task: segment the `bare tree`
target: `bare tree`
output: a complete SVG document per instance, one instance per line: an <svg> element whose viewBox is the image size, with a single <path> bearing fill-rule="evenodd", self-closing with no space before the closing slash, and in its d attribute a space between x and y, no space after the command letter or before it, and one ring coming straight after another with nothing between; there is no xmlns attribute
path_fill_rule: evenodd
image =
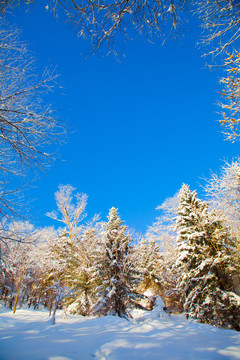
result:
<svg viewBox="0 0 240 360"><path fill-rule="evenodd" d="M236 0L214 0L210 1L200 0L111 0L107 1L97 0L50 0L43 5L47 10L53 12L55 16L67 19L76 31L77 35L90 39L93 52L105 46L109 50L117 54L118 45L126 38L130 37L135 33L145 33L149 39L153 34L161 35L164 41L171 32L178 34L184 18L194 13L201 21L205 33L200 43L209 49L204 51L213 55L224 54L227 50L231 54L239 39L240 33L240 2ZM238 122L237 116L239 111L238 104L238 81L237 72L233 69L232 64L238 67L239 59L235 52L234 59L229 54L224 64L231 73L231 78L223 77L221 82L225 84L227 88L223 94L226 100L220 104L222 108L230 110L230 115L222 113L223 117L220 121L229 140L235 140L239 137ZM21 3L25 4L37 3L37 0L0 0L0 15L3 15ZM32 152L32 148L25 142L21 149L21 160L26 161L26 153ZM39 89L48 87L45 81L40 81ZM48 119L50 115L47 108L44 117ZM31 109L27 117L33 119L29 114L33 114ZM17 146L11 142L10 147ZM32 135L33 128L29 127ZM26 94L19 93L19 97Z"/></svg>
<svg viewBox="0 0 240 360"><path fill-rule="evenodd" d="M100 48L103 44L107 44L109 50L115 51L116 45L121 39L128 38L133 30L141 34L146 33L148 37L155 33L161 34L165 37L167 33L178 28L180 21L179 13L184 9L185 0L136 1L137 0L103 1L94 1L90 0L84 1L67 0L63 1L54 0L52 2L55 13L58 9L61 6L73 26L78 29L78 36L90 37L93 45L93 50Z"/></svg>
<svg viewBox="0 0 240 360"><path fill-rule="evenodd" d="M65 225L70 244L73 245L77 235L79 232L79 224L86 216L85 210L87 202L87 195L85 194L76 193L74 196L73 193L75 189L70 185L60 185L59 190L55 193L55 197L58 211L54 211L46 214L53 219L59 221Z"/></svg>
<svg viewBox="0 0 240 360"><path fill-rule="evenodd" d="M16 1L14 0L0 0L0 13L3 14L7 11L8 11L8 9L15 5L16 5Z"/></svg>
<svg viewBox="0 0 240 360"><path fill-rule="evenodd" d="M33 64L34 60L30 57L24 44L20 43L19 38L19 31L11 29L9 30L0 30L0 136L0 170L17 175L22 175L27 167L43 167L43 163L49 158L49 154L45 153L47 145L57 140L58 136L59 125L52 115L52 111L49 107L44 105L42 96L53 89L55 76L50 74L47 70L39 79L33 72Z"/></svg>
<svg viewBox="0 0 240 360"><path fill-rule="evenodd" d="M223 132L225 135L227 140L234 141L239 139L240 135L239 127L240 121L240 57L240 53L234 50L232 54L228 54L224 62L224 66L226 70L226 75L220 79L220 84L222 85L222 89L220 93L222 96L222 100L219 104L221 110L221 114L222 118L220 122L223 127Z"/></svg>
<svg viewBox="0 0 240 360"><path fill-rule="evenodd" d="M195 10L202 21L202 26L205 31L205 35L202 40L203 45L206 46L210 45L211 47L209 52L214 55L224 52L230 47L233 46L240 36L240 5L239 1L235 0L215 0L211 1L197 0L195 3Z"/></svg>
<svg viewBox="0 0 240 360"><path fill-rule="evenodd" d="M199 0L122 0L118 1L114 0L105 1L101 0L49 0L44 6L58 17L63 13L77 31L78 36L90 38L95 49L100 47L106 42L109 48L114 50L114 39L118 42L123 37L129 37L132 30L142 33L146 32L148 37L155 33L162 35L165 38L171 28L175 30L179 29L182 20L187 13L194 13L201 19L205 34L203 41L203 45L212 45L211 53L215 54L226 50L229 46L234 44L239 39L240 11L240 4L238 0L213 0L211 1ZM36 0L0 0L0 15L22 3L29 4L36 2Z"/></svg>
<svg viewBox="0 0 240 360"><path fill-rule="evenodd" d="M20 42L19 37L19 31L15 29L7 27L5 22L1 20L0 27L0 171L1 175L0 190L0 212L1 218L7 214L17 212L15 202L19 200L18 193L15 197L17 191L15 187L12 187L8 184L18 177L25 177L28 173L29 169L44 168L48 165L52 155L47 153L48 146L54 142L59 142L64 132L62 125L54 118L53 113L50 107L44 104L44 96L54 88L56 76L47 70L40 76L36 76L34 68L34 59L27 50L25 44Z"/></svg>
<svg viewBox="0 0 240 360"><path fill-rule="evenodd" d="M27 222L13 222L8 225L4 232L6 241L4 246L0 242L0 248L3 246L2 251L3 252L1 260L1 275L0 279L2 291L2 296L5 297L5 301L8 301L11 308L14 302L14 313L15 313L21 289L23 288L27 289L27 284L31 278L31 270L35 263L34 256L31 255L37 238L36 232L31 224ZM25 282L25 286L21 285ZM9 240L13 240L10 243Z"/></svg>
<svg viewBox="0 0 240 360"><path fill-rule="evenodd" d="M234 254L234 255L239 263L240 249L240 162L238 158L229 163L225 161L221 169L220 174L212 173L211 177L206 181L205 191L209 199L209 204L216 212L226 228L228 229L232 238L235 239L238 252Z"/></svg>
<svg viewBox="0 0 240 360"><path fill-rule="evenodd" d="M194 13L201 19L205 34L203 41L204 45L209 45L213 46L211 53L218 53L224 50L235 42L239 37L240 11L240 5L238 0L214 0L210 1L198 0L122 0L118 1L114 0L105 1L85 0L49 0L45 6L47 10L51 11L57 16L64 14L76 30L79 36L90 38L94 49L98 48L107 43L110 50L115 50L114 39L117 43L122 37L129 37L132 30L141 34L145 32L149 38L153 33L161 35L165 38L171 29L178 30L185 15L190 12ZM4 13L6 11L21 3L29 4L37 1L35 0L2 0L0 3L0 12Z"/></svg>
<svg viewBox="0 0 240 360"><path fill-rule="evenodd" d="M180 24L180 15L185 8L186 3L191 3L193 0L148 0L144 1L136 0L105 1L85 0L49 0L45 5L46 9L53 12L56 17L65 17L71 24L76 31L78 36L80 36L91 39L92 51L95 51L105 45L111 51L115 52L118 45L121 39L128 38L132 31L139 33L146 33L148 37L154 33L161 34L165 37L172 30L176 30ZM2 13L8 11L15 5L22 3L29 4L37 1L33 0L2 0L0 4L2 3Z"/></svg>

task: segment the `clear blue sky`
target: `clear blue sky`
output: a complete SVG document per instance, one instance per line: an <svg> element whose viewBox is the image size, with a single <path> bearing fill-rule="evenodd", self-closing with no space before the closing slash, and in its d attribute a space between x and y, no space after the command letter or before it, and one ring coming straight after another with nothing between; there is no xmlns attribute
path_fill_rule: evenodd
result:
<svg viewBox="0 0 240 360"><path fill-rule="evenodd" d="M154 44L140 39L127 42L124 49L125 57L119 62L112 56L91 56L85 59L86 52L89 42L77 38L70 26L55 18L42 7L31 6L28 13L20 8L9 19L22 29L22 38L29 43L29 47L35 54L40 69L47 65L57 66L57 71L60 75L59 84L65 88L49 96L50 101L75 132L69 135L68 141L60 150L62 160L57 160L47 172L42 174L29 195L36 200L31 205L35 223L40 226L55 224L43 214L55 208L54 194L59 184L72 184L78 191L89 194L88 209L89 216L99 212L105 220L109 209L113 206L119 208L120 215L127 225L141 232L146 231L146 226L151 225L158 213L154 208L167 198L174 195L183 182L200 191L199 183L203 183L200 177L209 176L211 170L218 171L224 159L231 159L239 154L239 143L234 144L224 141L220 126L217 121L218 82L220 74L216 71L211 73L205 66L205 61L196 45L199 35L199 29L194 25L189 24L181 45L179 41L169 39L163 47L160 40L154 39Z"/></svg>

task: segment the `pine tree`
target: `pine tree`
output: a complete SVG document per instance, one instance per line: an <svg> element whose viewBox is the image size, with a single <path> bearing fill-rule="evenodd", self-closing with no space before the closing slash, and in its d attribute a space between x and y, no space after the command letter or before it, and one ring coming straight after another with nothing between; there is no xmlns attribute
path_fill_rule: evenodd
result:
<svg viewBox="0 0 240 360"><path fill-rule="evenodd" d="M236 273L238 265L234 264L231 253L234 249L234 243L230 238L228 233L221 222L217 217L216 213L208 211L208 204L198 199L196 191L191 192L187 185L183 185L179 193L179 197L180 203L178 209L177 225L178 237L178 256L175 265L179 275L178 284L178 289L181 294L181 301L184 309L191 317L196 318L205 323L240 330L240 297L234 293L234 285L232 281L232 274Z"/></svg>
<svg viewBox="0 0 240 360"><path fill-rule="evenodd" d="M130 257L130 236L126 233L127 229L127 226L123 225L116 208L112 208L109 213L108 219L109 221L104 225L103 238L105 249L98 267L98 273L101 274L102 279L100 284L96 289L100 296L100 298L94 308L95 313L116 315L120 317L126 317L128 314L128 308L134 295L134 278L132 272Z"/></svg>

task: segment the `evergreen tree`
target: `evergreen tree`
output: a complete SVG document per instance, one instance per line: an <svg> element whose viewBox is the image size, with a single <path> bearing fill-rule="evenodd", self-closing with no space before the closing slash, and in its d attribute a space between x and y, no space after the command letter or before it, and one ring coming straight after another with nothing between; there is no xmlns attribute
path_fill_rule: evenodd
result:
<svg viewBox="0 0 240 360"><path fill-rule="evenodd" d="M104 225L103 238L105 249L98 266L98 273L101 274L102 280L96 290L101 296L94 308L95 313L117 315L120 317L124 317L128 315L128 308L134 295L134 278L132 272L130 257L130 236L126 233L127 229L127 226L123 225L116 208L112 208L109 213L108 219L109 221Z"/></svg>
<svg viewBox="0 0 240 360"><path fill-rule="evenodd" d="M179 275L178 282L178 289L181 294L181 301L184 309L191 317L199 319L202 322L209 323L213 325L226 327L240 330L240 297L234 293L234 285L232 279L232 274L236 273L238 265L234 264L231 253L234 249L235 243L231 241L228 233L221 222L217 217L217 213L209 212L207 203L198 199L195 191L191 192L187 185L183 185L179 193L179 197L180 203L178 209L177 225L178 237L178 256L175 265Z"/></svg>

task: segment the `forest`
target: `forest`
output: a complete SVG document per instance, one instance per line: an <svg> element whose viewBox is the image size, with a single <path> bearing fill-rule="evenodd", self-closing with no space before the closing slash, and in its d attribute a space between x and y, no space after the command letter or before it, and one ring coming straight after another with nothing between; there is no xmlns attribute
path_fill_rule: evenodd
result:
<svg viewBox="0 0 240 360"><path fill-rule="evenodd" d="M38 229L28 222L16 221L6 223L1 235L1 300L15 313L16 309L22 306L48 309L54 323L57 309L63 308L71 314L104 316L109 314L127 318L130 314L130 310L137 308L152 310L158 295L164 300L167 312L183 313L204 323L239 331L240 282L239 255L239 199L240 165L239 160L224 164L219 175L213 174L205 185L206 201L199 199L196 191L191 191L188 185L184 184L174 197L168 199L158 208L161 214L149 228L146 234L142 235L129 231L121 219L117 209L113 207L109 210L108 221L103 221L97 215L86 221L87 194L77 193L71 185L61 185L55 195L57 210L46 214L62 224L59 228L50 227Z"/></svg>
<svg viewBox="0 0 240 360"><path fill-rule="evenodd" d="M225 161L218 173L212 173L202 186L204 196L200 199L197 192L184 183L174 197L168 198L158 207L159 215L143 235L130 229L121 218L119 208L111 207L106 221L98 215L88 218L86 210L88 195L81 193L71 185L60 185L55 194L56 206L46 214L52 221L53 227L37 227L21 213L25 203L24 192L32 176L33 171L46 170L51 162L50 148L63 141L67 132L66 125L55 118L53 109L43 101L44 95L54 90L55 71L46 70L40 75L35 73L34 59L23 42L19 40L19 31L7 24L8 12L15 11L16 6L26 6L31 10L34 1L15 1L5 0L0 2L1 25L0 32L0 168L1 173L0 192L0 301L15 314L20 308L47 309L54 325L57 310L62 309L68 314L100 317L108 315L129 319L133 309L153 310L159 296L164 301L166 313L182 314L206 324L240 331L240 162L237 155L232 161ZM224 0L208 2L202 1L151 1L139 2L124 0L120 2L65 1L46 1L46 10L61 18L65 15L79 35L88 37L91 44L91 53L107 50L117 55L118 39L133 27L140 33L156 32L165 37L168 31L178 34L182 21L180 17L190 13L202 21L205 34L204 46L211 49L206 50L227 72L221 78L220 122L224 136L231 143L239 140L239 123L240 57L237 47L240 19L239 1Z"/></svg>

